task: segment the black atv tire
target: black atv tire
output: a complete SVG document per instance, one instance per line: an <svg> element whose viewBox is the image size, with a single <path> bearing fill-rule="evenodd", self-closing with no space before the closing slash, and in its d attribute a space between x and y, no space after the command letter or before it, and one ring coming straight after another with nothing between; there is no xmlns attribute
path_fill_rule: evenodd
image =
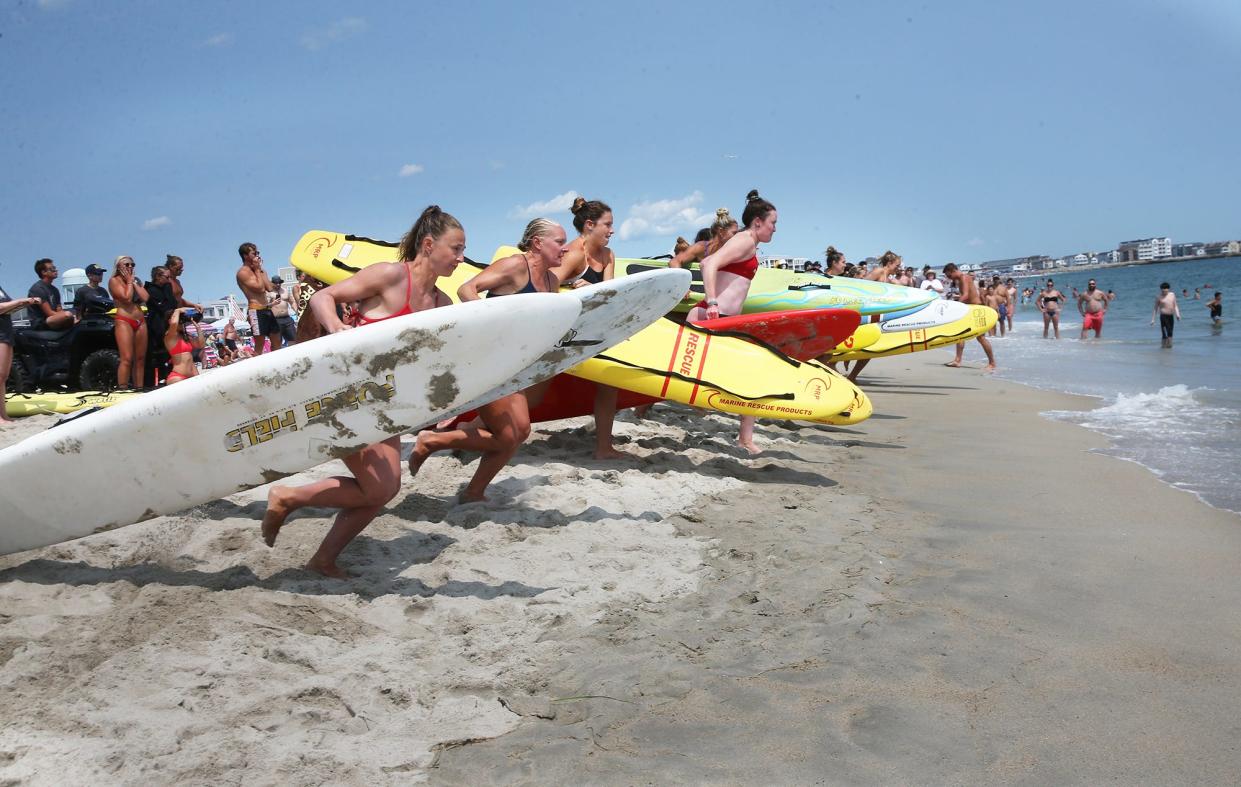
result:
<svg viewBox="0 0 1241 787"><path fill-rule="evenodd" d="M112 349L101 349L93 352L84 359L80 367L78 382L81 390L88 390L109 391L117 387L117 372L120 361L119 351Z"/></svg>
<svg viewBox="0 0 1241 787"><path fill-rule="evenodd" d="M29 393L33 392L33 381L30 374L26 369L22 361L18 357L14 356L11 363L9 374L6 384L6 391L9 393Z"/></svg>

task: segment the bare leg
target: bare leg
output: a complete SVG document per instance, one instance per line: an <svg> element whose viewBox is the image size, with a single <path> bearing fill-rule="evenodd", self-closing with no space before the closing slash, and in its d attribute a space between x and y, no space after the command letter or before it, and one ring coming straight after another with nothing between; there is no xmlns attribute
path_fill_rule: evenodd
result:
<svg viewBox="0 0 1241 787"><path fill-rule="evenodd" d="M462 501L469 502L485 500L484 492L486 487L516 452L519 445L529 436L530 428L528 404L524 393L518 392L479 408L479 416L486 428L467 427L443 432L424 431L419 434L409 461L411 473L416 474L427 457L440 450L465 450L482 452L483 456L473 478L461 496Z"/></svg>
<svg viewBox="0 0 1241 787"><path fill-rule="evenodd" d="M960 367L963 359L963 356L965 345L964 341L956 344L954 361L953 361L944 365L946 366L953 367Z"/></svg>
<svg viewBox="0 0 1241 787"><path fill-rule="evenodd" d="M861 359L854 362L853 367L849 372L847 376L850 381L856 381L861 372L869 363L870 359Z"/></svg>
<svg viewBox="0 0 1241 787"><path fill-rule="evenodd" d="M1045 311L1043 312L1044 322L1044 327L1043 334L1044 340L1048 338L1050 322L1051 317L1049 312Z"/></svg>
<svg viewBox="0 0 1241 787"><path fill-rule="evenodd" d="M615 449L612 443L614 419L615 418L618 393L617 389L609 386L597 385L594 406L594 417L596 425L596 445L594 458L598 460L627 458L633 455Z"/></svg>
<svg viewBox="0 0 1241 787"><path fill-rule="evenodd" d="M1061 337L1060 335L1059 318L1059 311L1052 314L1052 320L1054 327L1054 331L1055 337L1058 341Z"/></svg>
<svg viewBox="0 0 1241 787"><path fill-rule="evenodd" d="M131 368L131 386L136 390L143 388L143 380L145 369L145 360L148 344L148 328L144 321L134 334L133 361Z"/></svg>
<svg viewBox="0 0 1241 787"><path fill-rule="evenodd" d="M369 446L343 460L354 477L336 476L298 487L274 485L268 494L268 508L261 525L263 537L268 546L273 546L280 530L288 516L300 508L310 506L356 509L384 505L399 489L399 438L393 437L375 445ZM396 469L395 475L387 471L387 463L393 463Z"/></svg>
<svg viewBox="0 0 1241 787"><path fill-rule="evenodd" d="M988 364L984 367L984 371L994 371L996 367L995 359L991 344L985 336L981 335L977 337L984 350L988 360ZM963 353L963 343L958 347L961 347Z"/></svg>
<svg viewBox="0 0 1241 787"><path fill-rule="evenodd" d="M5 343L0 343L0 403L6 402L6 387L12 361L12 345ZM0 422L10 422L14 420L8 417L5 407L0 406Z"/></svg>
<svg viewBox="0 0 1241 787"><path fill-rule="evenodd" d="M737 443L753 456L761 453L761 449L756 446L753 441L753 436L757 418L753 416L742 416L740 422L739 439Z"/></svg>
<svg viewBox="0 0 1241 787"><path fill-rule="evenodd" d="M131 326L116 318L114 322L114 336L120 359L117 371L117 388L123 388L131 384L130 379L133 362L134 332Z"/></svg>

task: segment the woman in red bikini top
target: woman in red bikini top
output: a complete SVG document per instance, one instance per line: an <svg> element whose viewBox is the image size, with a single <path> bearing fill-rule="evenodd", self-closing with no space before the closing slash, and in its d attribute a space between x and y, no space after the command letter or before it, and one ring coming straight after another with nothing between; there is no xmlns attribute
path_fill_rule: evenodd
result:
<svg viewBox="0 0 1241 787"><path fill-rule="evenodd" d="M116 306L114 318L114 335L120 357L117 375L117 388L142 388L146 352L148 344L147 327L141 305L148 297L146 290L134 275L134 260L125 254L116 258L108 286L109 292Z"/></svg>
<svg viewBox="0 0 1241 787"><path fill-rule="evenodd" d="M757 250L758 244L769 242L774 234L778 217L775 206L759 196L757 190L751 190L748 195L742 218L743 229L726 242L714 253L706 257L701 264L706 298L687 314L687 323L723 316L740 314L752 280L758 268ZM738 444L752 454L760 453L753 441L753 433L756 420L753 416L742 416Z"/></svg>
<svg viewBox="0 0 1241 787"><path fill-rule="evenodd" d="M204 346L204 338L200 330L197 336L192 340L188 337L182 320L185 316L186 308L176 308L169 313L167 330L164 337L164 344L170 356L170 364L172 368L166 379L166 384L170 385L197 375L198 371L193 359L193 351Z"/></svg>
<svg viewBox="0 0 1241 787"><path fill-rule="evenodd" d="M688 321L717 318L722 315L740 314L752 280L758 268L757 249L759 244L769 242L775 233L778 215L775 206L759 196L755 189L748 194L742 220L745 228L732 237L715 252L706 257L701 264L706 298L689 313Z"/></svg>
<svg viewBox="0 0 1241 787"><path fill-rule="evenodd" d="M308 310L328 334L350 329L365 330L369 324L452 303L437 287L437 278L450 275L464 259L465 235L460 222L433 204L425 210L400 242L400 261L366 266L352 277L318 291L309 299ZM401 480L400 436L393 436L342 459L350 475L335 476L297 487L274 485L268 493L268 507L262 523L262 535L268 546L273 546L287 517L296 510L309 505L340 509L334 523L306 568L332 578L349 577L336 563L339 554L399 491ZM354 328L344 323L337 314L337 304L360 303L361 326Z"/></svg>

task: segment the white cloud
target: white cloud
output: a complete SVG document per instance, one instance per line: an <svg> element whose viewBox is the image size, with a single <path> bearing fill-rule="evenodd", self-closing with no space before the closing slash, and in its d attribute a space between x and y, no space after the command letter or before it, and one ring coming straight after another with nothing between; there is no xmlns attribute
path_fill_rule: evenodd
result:
<svg viewBox="0 0 1241 787"><path fill-rule="evenodd" d="M399 177L409 177L424 172L425 168L422 164L404 164L399 171Z"/></svg>
<svg viewBox="0 0 1241 787"><path fill-rule="evenodd" d="M537 202L522 206L515 207L509 214L511 218L521 218L530 219L556 213L568 211L576 198L580 196L576 191L571 190L543 202Z"/></svg>
<svg viewBox="0 0 1241 787"><path fill-rule="evenodd" d="M169 226L173 223L170 218L166 216L160 216L144 221L142 227L143 231L149 231Z"/></svg>
<svg viewBox="0 0 1241 787"><path fill-rule="evenodd" d="M489 166L492 171L499 171L504 169L506 165L503 161L495 160L489 161Z"/></svg>
<svg viewBox="0 0 1241 787"><path fill-rule="evenodd" d="M334 22L321 29L305 33L301 39L302 46L311 51L317 51L329 45L365 32L368 28L368 24L365 19L354 17L348 17Z"/></svg>
<svg viewBox="0 0 1241 787"><path fill-rule="evenodd" d="M649 236L664 236L697 230L710 224L714 218L713 213L703 211L700 206L704 196L702 192L697 190L685 197L638 203L631 206L628 215L622 222L618 233L621 240L628 240Z"/></svg>
<svg viewBox="0 0 1241 787"><path fill-rule="evenodd" d="M209 37L203 41L203 45L209 47L223 47L231 45L235 39L233 33L220 33Z"/></svg>
<svg viewBox="0 0 1241 787"><path fill-rule="evenodd" d="M975 237L966 242L966 245L970 247L975 248L983 246L986 242L982 239L977 237Z"/></svg>

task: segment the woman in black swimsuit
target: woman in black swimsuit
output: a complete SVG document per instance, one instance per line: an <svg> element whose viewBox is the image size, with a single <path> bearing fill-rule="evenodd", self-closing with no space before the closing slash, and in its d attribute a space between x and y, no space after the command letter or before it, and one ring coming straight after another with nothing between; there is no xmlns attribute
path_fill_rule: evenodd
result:
<svg viewBox="0 0 1241 787"><path fill-rule="evenodd" d="M1044 324L1044 338L1048 338L1049 327L1054 326L1054 334L1056 339L1060 339L1059 321L1060 305L1064 298L1063 294L1056 289L1052 280L1048 280L1046 289L1040 292L1038 299L1038 307L1043 314Z"/></svg>
<svg viewBox="0 0 1241 787"><path fill-rule="evenodd" d="M478 408L476 420L444 432L428 430L419 433L409 459L409 470L414 476L430 455L441 450L461 450L481 452L483 456L472 478L459 497L461 502L487 501L484 493L489 483L507 463L530 434L529 399L539 400L545 392L548 380ZM529 222L518 246L520 253L495 262L460 287L457 294L461 301L477 300L482 297L495 297L535 292L556 292L560 283L551 268L562 258L566 239L565 229L555 222L542 217Z"/></svg>

